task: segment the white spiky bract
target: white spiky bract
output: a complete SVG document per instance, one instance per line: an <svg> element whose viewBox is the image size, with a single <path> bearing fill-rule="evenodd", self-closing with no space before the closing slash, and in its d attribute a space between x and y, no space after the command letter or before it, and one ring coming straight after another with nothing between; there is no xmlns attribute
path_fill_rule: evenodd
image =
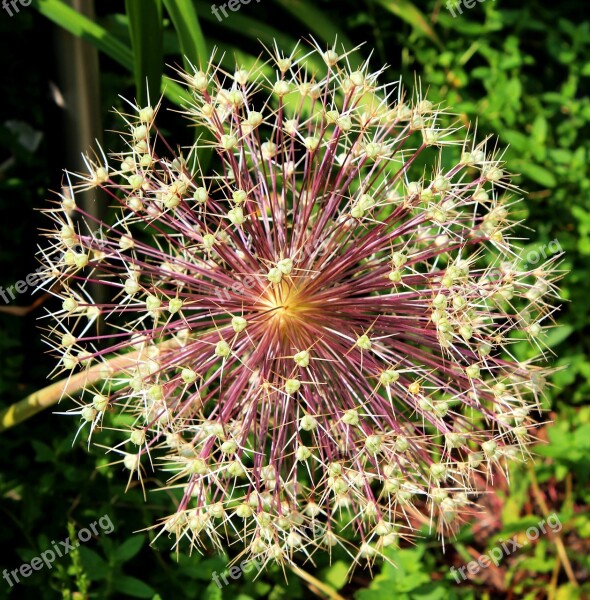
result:
<svg viewBox="0 0 590 600"><path fill-rule="evenodd" d="M195 146L181 151L165 140L155 124L158 108L132 106L123 136L127 149L121 154L87 160L89 173L76 175L58 207L47 211L57 226L44 253L48 286L61 298L62 308L50 316L50 339L65 373L104 364L104 381L88 388L75 412L92 433L102 425L106 410L126 414L132 423L115 449L132 476L164 472L180 501L160 527L197 548L240 541L244 554L262 561L292 562L341 545L356 562L381 556L385 547L413 534L416 514L429 514L444 530L469 506L475 478L525 454L543 386L543 371L529 360L520 363L510 352L511 343L527 339L533 349L553 312L547 299L555 296L555 259L535 269L521 269L510 237L513 188L499 158L443 126L444 113L418 94L410 102L398 84L380 85L366 63L354 71L347 54L317 49L285 56L274 50L266 63L227 73L214 64L181 77L193 100L183 111L189 121L209 132ZM103 189L118 207L118 218L110 224L94 221L74 202L78 190ZM212 174L202 173L198 158L203 146L215 150ZM106 360L115 355L130 357L113 372ZM94 303L90 291L103 285L107 300ZM109 330L97 336L93 325L100 316Z"/></svg>

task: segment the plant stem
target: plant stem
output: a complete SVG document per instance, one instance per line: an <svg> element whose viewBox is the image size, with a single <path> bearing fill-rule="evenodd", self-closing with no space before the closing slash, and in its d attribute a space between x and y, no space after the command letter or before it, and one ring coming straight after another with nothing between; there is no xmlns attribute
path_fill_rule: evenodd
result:
<svg viewBox="0 0 590 600"><path fill-rule="evenodd" d="M336 591L296 565L291 565L290 568L295 574L308 583L311 591L318 595L321 593L331 600L346 600Z"/></svg>
<svg viewBox="0 0 590 600"><path fill-rule="evenodd" d="M0 411L0 433L27 420L39 412L58 403L63 396L77 394L87 386L94 384L104 379L105 370L114 373L122 371L137 364L137 360L142 351L138 350L124 355L115 356L103 363L97 364L83 371L54 383L29 395L16 403ZM176 340L169 340L157 345L161 350L180 343Z"/></svg>
<svg viewBox="0 0 590 600"><path fill-rule="evenodd" d="M571 585L575 588L580 587L575 576L564 545L560 535L553 531L552 533L558 554ZM550 512L547 503L546 503L537 481L534 466L529 465L528 468L531 479L531 485L533 493L545 518L550 517Z"/></svg>

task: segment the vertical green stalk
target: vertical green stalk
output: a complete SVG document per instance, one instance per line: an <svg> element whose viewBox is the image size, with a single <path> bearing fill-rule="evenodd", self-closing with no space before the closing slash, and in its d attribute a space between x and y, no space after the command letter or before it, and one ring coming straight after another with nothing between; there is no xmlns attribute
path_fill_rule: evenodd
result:
<svg viewBox="0 0 590 600"><path fill-rule="evenodd" d="M190 72L190 63L198 68L207 65L208 55L206 41L201 29L196 10L192 0L163 0L166 9L171 19L178 36L185 69Z"/></svg>
<svg viewBox="0 0 590 600"><path fill-rule="evenodd" d="M137 98L137 102L142 106L146 106L148 102L155 103L160 93L163 68L163 39L162 6L161 0L126 0L126 9L128 18L134 61L134 72Z"/></svg>

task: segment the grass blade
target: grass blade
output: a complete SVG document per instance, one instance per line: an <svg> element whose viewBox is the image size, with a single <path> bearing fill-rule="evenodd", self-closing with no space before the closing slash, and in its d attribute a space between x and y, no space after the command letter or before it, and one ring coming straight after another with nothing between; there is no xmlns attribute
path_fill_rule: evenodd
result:
<svg viewBox="0 0 590 600"><path fill-rule="evenodd" d="M181 52L183 56L184 66L187 71L191 71L189 61L196 67L205 66L208 60L207 45L200 26L196 10L192 0L163 0L168 13L176 30L180 43Z"/></svg>
<svg viewBox="0 0 590 600"><path fill-rule="evenodd" d="M220 26L227 30L244 36L255 41L259 41L266 45L268 48L272 48L275 41L280 42L280 47L287 53L296 46L297 40L285 34L271 26L258 20L236 12L232 14L232 18L224 20ZM208 3L197 1L196 6L203 19L215 23L219 23L211 12L206 10ZM318 72L325 73L327 69L326 64L320 59L311 58L310 63L314 65ZM234 51L230 56L233 58Z"/></svg>
<svg viewBox="0 0 590 600"><path fill-rule="evenodd" d="M45 17L72 34L83 39L132 72L134 67L133 53L131 49L95 22L80 14L61 0L34 0L33 6ZM169 100L178 105L190 101L190 97L181 86L167 77L162 77L161 91Z"/></svg>
<svg viewBox="0 0 590 600"><path fill-rule="evenodd" d="M331 45L338 39L339 46L336 50L340 50L340 43L348 50L352 49L354 45L345 33L324 13L313 4L307 0L278 0L277 3L299 21L309 28L310 32L318 37L327 44ZM360 62L358 56L350 55L350 61L351 67L355 68L359 66Z"/></svg>
<svg viewBox="0 0 590 600"><path fill-rule="evenodd" d="M130 48L121 42L102 27L93 21L82 15L61 0L34 0L33 5L40 13L75 36L84 39L119 63L131 69L133 65L133 54Z"/></svg>
<svg viewBox="0 0 590 600"><path fill-rule="evenodd" d="M163 46L162 9L161 0L126 0L125 6L127 11L130 35L134 58L134 72L137 100L141 106L146 106L149 100L153 103L158 97L161 86L163 67Z"/></svg>
<svg viewBox="0 0 590 600"><path fill-rule="evenodd" d="M430 39L441 48L442 46L440 40L425 16L413 3L408 0L377 0L378 3L390 12L405 21L418 31Z"/></svg>

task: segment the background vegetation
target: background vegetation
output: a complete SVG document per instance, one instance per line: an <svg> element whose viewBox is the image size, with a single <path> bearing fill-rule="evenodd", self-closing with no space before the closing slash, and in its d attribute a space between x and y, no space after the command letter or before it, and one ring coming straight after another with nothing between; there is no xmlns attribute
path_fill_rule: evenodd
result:
<svg viewBox="0 0 590 600"><path fill-rule="evenodd" d="M497 480L493 491L480 499L481 514L443 544L425 525L416 544L390 553L397 567L385 566L372 573L358 569L349 582L344 556L305 566L309 579L275 568L255 579L252 572L220 590L211 580L212 571L223 572L231 556L189 556L171 551L168 540L160 539L150 548L153 532L144 530L169 509L167 493L151 494L146 503L135 485L125 494L126 476L119 468L102 468L108 461L100 450L74 440L75 423L48 410L0 436L0 544L3 549L2 569L12 570L67 536L69 522L79 529L108 513L116 529L109 535L102 535L13 588L0 580L0 597L37 598L171 598L230 599L339 597L360 600L475 598L527 598L581 599L590 597L590 426L589 279L587 266L590 254L590 177L588 171L590 144L590 26L583 1L485 0L454 16L439 0L263 0L245 5L220 23L202 0L133 0L97 3L96 19L81 17L60 0L37 0L11 17L0 10L0 44L3 67L0 137L0 284L6 288L36 268L35 254L44 222L35 210L45 205L49 190L60 189L62 167L73 167L67 132L71 127L61 96L64 64L74 69L75 58L60 51L60 37L65 29L99 50L99 97L94 116L108 132L117 123L109 108L123 106L118 94L131 97L145 93L140 85L148 77L152 99L164 84L166 104L173 107L181 101L176 87L160 77L174 74L167 65L180 65L185 54L195 65L217 46L232 69L235 55L246 65L260 52L259 40L270 46L274 39L288 52L298 38L312 36L324 45L337 38L348 46L367 42L359 51L375 69L388 62L387 80L402 78L411 89L419 77L431 100L452 106L461 122L477 128L478 137L493 134L506 149L505 160L528 195L519 210L534 233L522 245L526 252L556 239L564 252L563 268L570 271L562 286L564 304L556 327L545 341L556 354L548 362L563 369L553 375L545 423L540 430L536 464L513 467L510 484ZM37 297L26 293L7 306L0 302L0 409L45 385L52 366L38 328L44 309L30 306ZM514 535L524 543L524 531L556 512L564 528L556 535L545 535L458 585L448 569L461 566ZM181 142L190 140L193 131L173 129L171 133ZM105 147L115 149L118 142L114 133L105 133Z"/></svg>

